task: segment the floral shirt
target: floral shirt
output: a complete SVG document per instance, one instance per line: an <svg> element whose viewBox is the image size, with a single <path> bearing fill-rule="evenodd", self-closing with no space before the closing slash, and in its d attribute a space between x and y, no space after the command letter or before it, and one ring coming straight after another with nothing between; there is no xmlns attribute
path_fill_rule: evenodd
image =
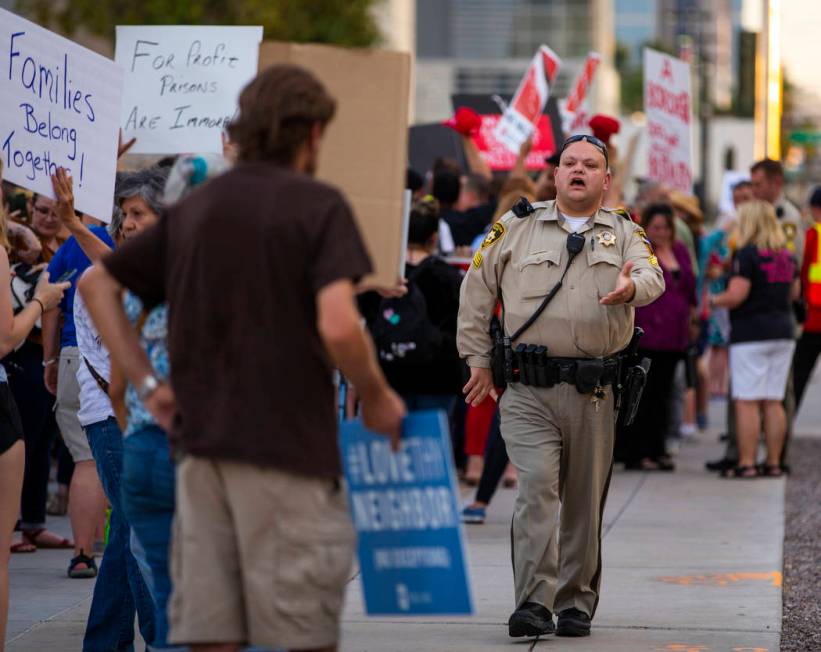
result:
<svg viewBox="0 0 821 652"><path fill-rule="evenodd" d="M170 366L167 345L167 317L168 313L167 304L161 304L148 313L139 334L141 343L147 354L154 372L159 379L164 381L168 379L170 374ZM135 387L129 383L126 391L125 400L128 411L128 423L125 434L127 436L149 426L157 426L156 422L139 398ZM135 295L127 291L124 298L124 308L128 318L134 327L138 324L143 313L143 304Z"/></svg>

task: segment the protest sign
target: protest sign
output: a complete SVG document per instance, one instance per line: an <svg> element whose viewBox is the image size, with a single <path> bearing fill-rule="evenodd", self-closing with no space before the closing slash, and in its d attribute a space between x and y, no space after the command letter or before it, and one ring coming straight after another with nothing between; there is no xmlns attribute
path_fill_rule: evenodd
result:
<svg viewBox="0 0 821 652"><path fill-rule="evenodd" d="M512 153L517 154L521 145L533 132L547 102L552 84L562 63L560 58L547 46L542 45L533 58L512 100L494 129L494 137Z"/></svg>
<svg viewBox="0 0 821 652"><path fill-rule="evenodd" d="M456 481L445 413L441 411L425 411L410 414L404 421L401 450L393 454L389 439L368 432L358 420L340 424L341 451L352 517L358 536L358 555L366 610L369 615L472 614L472 606L457 496Z"/></svg>
<svg viewBox="0 0 821 652"><path fill-rule="evenodd" d="M337 102L337 112L324 132L316 177L341 189L350 202L376 272L367 280L379 285L392 287L396 284L400 258L406 244L403 238L403 202L407 161L411 59L409 53L345 48L318 45L265 42L260 47L259 70L277 63L288 63L302 66L316 75Z"/></svg>
<svg viewBox="0 0 821 652"><path fill-rule="evenodd" d="M644 54L644 105L647 124L648 177L688 194L692 192L692 126L690 68L688 63L645 47Z"/></svg>
<svg viewBox="0 0 821 652"><path fill-rule="evenodd" d="M54 196L50 177L58 167L65 167L74 179L75 207L107 223L111 219L116 168L119 117L121 108L122 72L117 64L10 12L0 9L0 154L5 164L5 179L48 197Z"/></svg>
<svg viewBox="0 0 821 652"><path fill-rule="evenodd" d="M204 153L222 153L221 134L237 112L239 92L256 74L263 27L186 26L117 26L115 60L123 67L125 78L122 110L120 122L126 139L136 136L137 142L130 152L155 154L193 152Z"/></svg>
<svg viewBox="0 0 821 652"><path fill-rule="evenodd" d="M501 112L506 109L511 96L495 96L475 94L456 94L451 97L454 108L467 107L478 112L482 119L481 128L473 139L482 157L493 171L503 171L512 169L518 156L518 150L514 153L495 137L495 130L501 118ZM545 159L555 153L563 139L558 104L554 98L549 98L543 113L539 117L532 135L532 148L525 161L525 167L529 170L542 170L545 166Z"/></svg>
<svg viewBox="0 0 821 652"><path fill-rule="evenodd" d="M568 97L559 102L563 123L563 130L566 134L589 133L588 124L588 114L586 108L586 97L596 71L601 60L601 56L595 52L590 52L587 56L582 69L578 76Z"/></svg>

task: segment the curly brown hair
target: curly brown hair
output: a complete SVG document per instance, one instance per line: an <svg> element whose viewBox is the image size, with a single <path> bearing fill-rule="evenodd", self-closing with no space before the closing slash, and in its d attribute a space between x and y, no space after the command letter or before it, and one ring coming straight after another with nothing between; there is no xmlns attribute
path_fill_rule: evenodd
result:
<svg viewBox="0 0 821 652"><path fill-rule="evenodd" d="M336 103L319 80L310 72L298 66L287 64L279 64L263 70L243 90L239 99L239 116L227 127L230 140L239 148L238 159L245 162L268 161L289 165L293 163L299 149L308 139L312 128L319 123L323 128L333 118L336 108Z"/></svg>

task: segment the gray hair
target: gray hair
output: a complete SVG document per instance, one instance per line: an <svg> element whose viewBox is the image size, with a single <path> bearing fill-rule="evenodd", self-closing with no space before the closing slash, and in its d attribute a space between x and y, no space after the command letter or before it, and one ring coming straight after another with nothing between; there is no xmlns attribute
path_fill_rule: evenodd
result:
<svg viewBox="0 0 821 652"><path fill-rule="evenodd" d="M118 173L115 191L115 203L120 208L126 199L137 197L142 198L153 212L159 216L162 215L163 209L162 195L169 172L168 168L154 166L133 172Z"/></svg>
<svg viewBox="0 0 821 652"><path fill-rule="evenodd" d="M125 216L119 206L115 205L113 208L111 223L106 227L108 233L113 237L116 236L123 224Z"/></svg>

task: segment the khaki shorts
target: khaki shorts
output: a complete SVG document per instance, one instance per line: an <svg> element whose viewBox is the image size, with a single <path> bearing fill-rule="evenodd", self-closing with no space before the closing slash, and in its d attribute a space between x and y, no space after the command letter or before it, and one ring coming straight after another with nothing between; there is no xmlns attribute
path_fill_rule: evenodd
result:
<svg viewBox="0 0 821 652"><path fill-rule="evenodd" d="M84 430L77 416L80 409L80 389L76 374L78 364L82 364L78 347L63 347L60 352L55 413L56 421L64 441L75 463L92 460L93 456Z"/></svg>
<svg viewBox="0 0 821 652"><path fill-rule="evenodd" d="M344 492L337 482L301 476L245 464L188 456L178 465L176 509L171 558L173 592L169 603L170 641L176 644L215 643L236 643L297 650L335 646L339 638L339 622L346 584L350 581L355 541Z"/></svg>

